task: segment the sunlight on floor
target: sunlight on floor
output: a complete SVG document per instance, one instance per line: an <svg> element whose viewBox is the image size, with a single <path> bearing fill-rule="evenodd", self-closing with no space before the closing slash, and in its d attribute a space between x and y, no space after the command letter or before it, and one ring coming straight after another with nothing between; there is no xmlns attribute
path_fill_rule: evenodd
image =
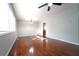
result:
<svg viewBox="0 0 79 59"><path fill-rule="evenodd" d="M34 48L32 46L29 50L29 53L33 53L34 52Z"/></svg>

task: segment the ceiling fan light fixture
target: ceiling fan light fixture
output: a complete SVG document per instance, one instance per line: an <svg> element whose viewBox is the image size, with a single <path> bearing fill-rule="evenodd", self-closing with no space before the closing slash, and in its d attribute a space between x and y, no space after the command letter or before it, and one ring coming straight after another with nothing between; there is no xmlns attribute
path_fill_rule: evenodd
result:
<svg viewBox="0 0 79 59"><path fill-rule="evenodd" d="M28 24L33 24L34 22L31 18L28 22Z"/></svg>
<svg viewBox="0 0 79 59"><path fill-rule="evenodd" d="M52 3L48 3L48 6L52 6Z"/></svg>
<svg viewBox="0 0 79 59"><path fill-rule="evenodd" d="M61 5L63 4L61 3L54 3L48 2L50 3L46 3L38 7L39 8L43 7L47 5L48 7L48 11L50 11L52 5L62 6Z"/></svg>

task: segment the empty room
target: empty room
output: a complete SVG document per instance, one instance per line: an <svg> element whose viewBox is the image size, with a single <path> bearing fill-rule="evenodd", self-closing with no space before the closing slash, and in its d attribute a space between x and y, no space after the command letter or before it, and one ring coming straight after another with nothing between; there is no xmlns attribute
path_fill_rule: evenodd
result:
<svg viewBox="0 0 79 59"><path fill-rule="evenodd" d="M24 3L4 3L0 4L0 56L79 56L79 4L77 3L41 3L28 2Z"/></svg>

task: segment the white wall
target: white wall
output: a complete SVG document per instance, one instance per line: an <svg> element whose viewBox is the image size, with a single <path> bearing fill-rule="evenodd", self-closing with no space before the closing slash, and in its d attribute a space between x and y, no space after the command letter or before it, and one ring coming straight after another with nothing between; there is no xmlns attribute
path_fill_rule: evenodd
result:
<svg viewBox="0 0 79 59"><path fill-rule="evenodd" d="M10 7L8 9L8 16L9 22L8 20L9 24L9 30L8 31L12 32L16 31L16 19L13 12L12 11ZM9 4L8 3L8 5L9 5Z"/></svg>
<svg viewBox="0 0 79 59"><path fill-rule="evenodd" d="M0 31L8 31L9 29L9 25L8 12L8 4L2 3L0 3Z"/></svg>
<svg viewBox="0 0 79 59"><path fill-rule="evenodd" d="M15 24L16 26L15 19L15 18L7 3L3 3L5 4L0 4L0 54L1 56L8 55L8 54L10 51L10 50L12 47L16 39L16 28Z"/></svg>
<svg viewBox="0 0 79 59"><path fill-rule="evenodd" d="M67 9L64 10L63 7L64 9L64 5L61 10L63 11L61 13L60 11L57 15L57 13L54 15L50 14L52 15L50 16L41 23L42 24L44 22L46 22L47 33L47 37L56 39L71 43L76 44L78 44L79 46L79 30L78 32L79 28L79 21L78 16L79 18L78 12L79 14L78 5L79 4L70 4L72 5L69 4L71 6L67 6ZM38 31L41 36L43 34L39 31L42 29L38 29L40 30ZM50 13L50 12L49 11L49 13ZM68 4L67 4L67 5L68 5Z"/></svg>
<svg viewBox="0 0 79 59"><path fill-rule="evenodd" d="M39 22L36 22L32 24L26 21L21 20L23 21L18 20L17 23L17 35L18 37L27 36L35 35L39 27Z"/></svg>
<svg viewBox="0 0 79 59"><path fill-rule="evenodd" d="M15 19L15 18L12 12L9 7L8 3L0 3L0 31L6 31L11 32L16 31L16 27L15 24L16 26Z"/></svg>

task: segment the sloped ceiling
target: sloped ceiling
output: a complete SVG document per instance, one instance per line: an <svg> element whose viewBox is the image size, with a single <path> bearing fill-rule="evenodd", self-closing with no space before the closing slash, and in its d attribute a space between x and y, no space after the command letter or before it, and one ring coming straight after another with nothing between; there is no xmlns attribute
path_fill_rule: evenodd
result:
<svg viewBox="0 0 79 59"><path fill-rule="evenodd" d="M51 10L49 11L47 11L48 6L47 5L39 9L39 8L37 7L41 5L45 3L34 3L30 2L32 3L15 3L13 4L15 12L17 17L16 16L17 20L26 20L27 21L31 19L35 21L42 22L40 21L44 20L49 17L53 17L53 16L62 12L66 10L67 10L75 4L72 4L64 3L60 6L54 5L51 6Z"/></svg>

